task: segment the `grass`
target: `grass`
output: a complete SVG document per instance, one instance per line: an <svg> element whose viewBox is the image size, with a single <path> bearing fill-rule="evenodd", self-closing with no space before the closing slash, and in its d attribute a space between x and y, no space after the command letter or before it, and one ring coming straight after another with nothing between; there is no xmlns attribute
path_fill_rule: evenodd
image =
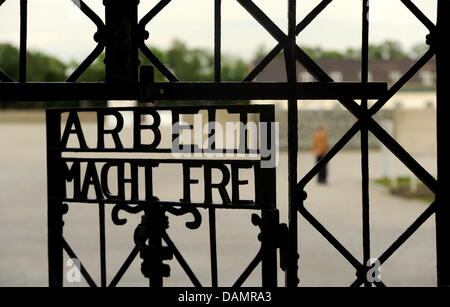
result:
<svg viewBox="0 0 450 307"><path fill-rule="evenodd" d="M417 190L415 193L410 190L411 178L409 177L396 177L396 185L394 188L391 184L391 178L380 178L375 180L376 183L386 187L390 189L390 193L401 197L417 199L423 200L425 202L430 203L435 200L435 196L422 182L418 181L417 186Z"/></svg>

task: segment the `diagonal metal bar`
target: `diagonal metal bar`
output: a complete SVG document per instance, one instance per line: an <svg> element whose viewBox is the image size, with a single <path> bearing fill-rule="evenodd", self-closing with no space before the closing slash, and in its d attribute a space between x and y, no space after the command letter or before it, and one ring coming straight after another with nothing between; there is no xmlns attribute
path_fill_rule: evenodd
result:
<svg viewBox="0 0 450 307"><path fill-rule="evenodd" d="M287 44L287 35L281 30L279 28L252 0L236 0L250 15L252 15L259 24L264 27L273 38L283 45Z"/></svg>
<svg viewBox="0 0 450 307"><path fill-rule="evenodd" d="M358 271L366 269L338 240L310 213L303 204L297 206L298 210L305 219L332 245L336 248L337 251L341 253L341 255Z"/></svg>
<svg viewBox="0 0 450 307"><path fill-rule="evenodd" d="M401 0L401 1L413 14L430 32L434 32L436 28L435 24L414 4L411 0Z"/></svg>
<svg viewBox="0 0 450 307"><path fill-rule="evenodd" d="M162 0L156 4L144 17L140 20L139 25L141 28L145 28L146 25L164 9L172 0Z"/></svg>
<svg viewBox="0 0 450 307"><path fill-rule="evenodd" d="M133 250L131 252L123 264L110 283L108 287L116 287L117 285L128 269L139 253L139 250L137 246L134 246Z"/></svg>
<svg viewBox="0 0 450 307"><path fill-rule="evenodd" d="M259 250L256 256L255 256L247 267L241 275L233 285L234 289L235 288L241 287L255 269L259 264L262 260L262 250Z"/></svg>
<svg viewBox="0 0 450 307"><path fill-rule="evenodd" d="M90 287L97 287L96 283L94 281L80 260L70 246L64 238L61 238L62 240L63 249L67 252L68 256L73 259L78 259L78 261L80 261L80 268L79 268L82 275L85 279L87 283L88 283Z"/></svg>
<svg viewBox="0 0 450 307"><path fill-rule="evenodd" d="M288 38L268 16L250 0L237 0L243 8L247 10L255 19L258 23L264 27L280 44L285 45L288 39ZM303 65L305 69L315 77L319 82L333 82L333 79L313 60L299 47L295 46L296 59ZM354 101L350 99L340 99L341 104L357 117L360 118L361 114L360 106Z"/></svg>
<svg viewBox="0 0 450 307"><path fill-rule="evenodd" d="M433 202L409 227L403 232L397 240L393 242L391 246L378 258L380 264L384 264L408 239L433 215L437 209L437 202ZM360 276L351 286L358 286L364 282Z"/></svg>
<svg viewBox="0 0 450 307"><path fill-rule="evenodd" d="M100 42L98 44L91 53L75 70L67 79L66 82L75 82L89 67L96 59L100 56L104 49L104 44ZM74 3L74 5L78 7L82 13L88 17L97 27L97 35L102 32L105 27L105 25L102 19L88 6L81 0L74 2L74 0L69 0Z"/></svg>
<svg viewBox="0 0 450 307"><path fill-rule="evenodd" d="M253 69L244 80L244 82L248 82L252 81L256 78L258 74L262 72L267 66L284 48L284 44L278 43L257 65ZM297 25L296 30L296 35L299 35L318 15L334 0L323 0Z"/></svg>
<svg viewBox="0 0 450 307"><path fill-rule="evenodd" d="M165 77L171 82L178 82L179 80L164 64L160 61L146 45L146 44L142 42L139 47L143 53L148 59L163 75Z"/></svg>
<svg viewBox="0 0 450 307"><path fill-rule="evenodd" d="M77 0L77 3L75 3L75 0L69 0L72 2L97 26L98 29L102 29L104 25L104 23L102 19L88 6L85 4L83 0Z"/></svg>
<svg viewBox="0 0 450 307"><path fill-rule="evenodd" d="M378 258L381 264L385 263L394 253L400 247L428 220L436 211L437 207L437 202L433 202L418 218L392 245Z"/></svg>
<svg viewBox="0 0 450 307"><path fill-rule="evenodd" d="M371 107L369 111L369 115L372 116L376 114L408 81L425 65L430 61L435 54L435 51L431 48L397 81L388 91L384 97L379 100Z"/></svg>
<svg viewBox="0 0 450 307"><path fill-rule="evenodd" d="M320 14L333 0L322 0L301 22L297 25L296 30L296 34L297 36Z"/></svg>
<svg viewBox="0 0 450 307"><path fill-rule="evenodd" d="M368 121L368 127L371 132L394 154L406 167L434 193L436 192L437 182L435 178L419 163L388 133L371 117Z"/></svg>
<svg viewBox="0 0 450 307"><path fill-rule="evenodd" d="M184 270L195 287L202 287L202 285L190 267L169 236L166 232L163 232L162 237L163 239L174 254L175 257L183 269Z"/></svg>
<svg viewBox="0 0 450 307"><path fill-rule="evenodd" d="M275 48L270 51L252 70L246 77L243 82L250 82L254 80L267 66L283 49L285 45L279 44L275 47Z"/></svg>
<svg viewBox="0 0 450 307"><path fill-rule="evenodd" d="M92 64L102 53L104 49L105 48L103 44L99 43L91 53L76 69L67 79L66 82L75 82Z"/></svg>
<svg viewBox="0 0 450 307"><path fill-rule="evenodd" d="M345 146L359 131L361 126L361 122L357 121L346 133L328 152L304 177L299 181L298 186L299 190L303 190L306 186L319 172L323 166L331 161Z"/></svg>
<svg viewBox="0 0 450 307"><path fill-rule="evenodd" d="M7 74L2 70L0 68L0 81L3 82L14 82L15 80L13 79Z"/></svg>

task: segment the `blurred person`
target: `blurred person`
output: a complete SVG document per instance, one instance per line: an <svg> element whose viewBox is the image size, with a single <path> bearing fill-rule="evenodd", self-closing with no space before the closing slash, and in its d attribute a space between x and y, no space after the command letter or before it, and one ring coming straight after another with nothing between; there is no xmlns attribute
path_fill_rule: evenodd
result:
<svg viewBox="0 0 450 307"><path fill-rule="evenodd" d="M316 157L316 161L318 162L325 156L329 149L328 134L327 128L323 125L320 125L313 135L312 146L313 153ZM318 184L327 184L327 165L325 164L320 171L318 175Z"/></svg>

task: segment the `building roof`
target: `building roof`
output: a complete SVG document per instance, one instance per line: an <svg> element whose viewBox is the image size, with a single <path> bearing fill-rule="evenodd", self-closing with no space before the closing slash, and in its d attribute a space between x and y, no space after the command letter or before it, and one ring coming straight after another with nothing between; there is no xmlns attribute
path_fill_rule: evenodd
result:
<svg viewBox="0 0 450 307"><path fill-rule="evenodd" d="M369 61L369 77L370 81L377 81L386 82L393 84L417 62L413 60L403 59L384 60L380 59L373 59ZM355 82L360 81L361 61L349 59L319 59L315 62L336 81L344 82L349 81ZM407 84L404 89L435 89L436 71L435 60L431 59ZM276 57L258 76L256 81L277 82L286 82L286 76L284 59L281 57ZM297 68L299 82L313 82L316 80L298 63Z"/></svg>

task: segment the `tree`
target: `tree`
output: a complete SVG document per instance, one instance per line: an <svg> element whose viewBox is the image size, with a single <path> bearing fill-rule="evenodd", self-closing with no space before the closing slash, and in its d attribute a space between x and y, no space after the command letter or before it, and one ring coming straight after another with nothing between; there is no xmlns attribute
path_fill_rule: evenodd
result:
<svg viewBox="0 0 450 307"><path fill-rule="evenodd" d="M1 69L12 78L17 80L19 76L19 52L17 48L10 44L0 44L0 69Z"/></svg>
<svg viewBox="0 0 450 307"><path fill-rule="evenodd" d="M68 66L57 58L38 51L28 51L27 56L27 80L31 82L37 81L46 82L64 81L66 77L66 70ZM10 44L0 44L0 68L11 77L16 80L18 79L19 75L18 71L19 69L19 49Z"/></svg>
<svg viewBox="0 0 450 307"><path fill-rule="evenodd" d="M373 59L382 59L386 60L393 59L409 59L409 55L405 52L403 48L399 42L389 40L377 45L369 45L369 57Z"/></svg>

